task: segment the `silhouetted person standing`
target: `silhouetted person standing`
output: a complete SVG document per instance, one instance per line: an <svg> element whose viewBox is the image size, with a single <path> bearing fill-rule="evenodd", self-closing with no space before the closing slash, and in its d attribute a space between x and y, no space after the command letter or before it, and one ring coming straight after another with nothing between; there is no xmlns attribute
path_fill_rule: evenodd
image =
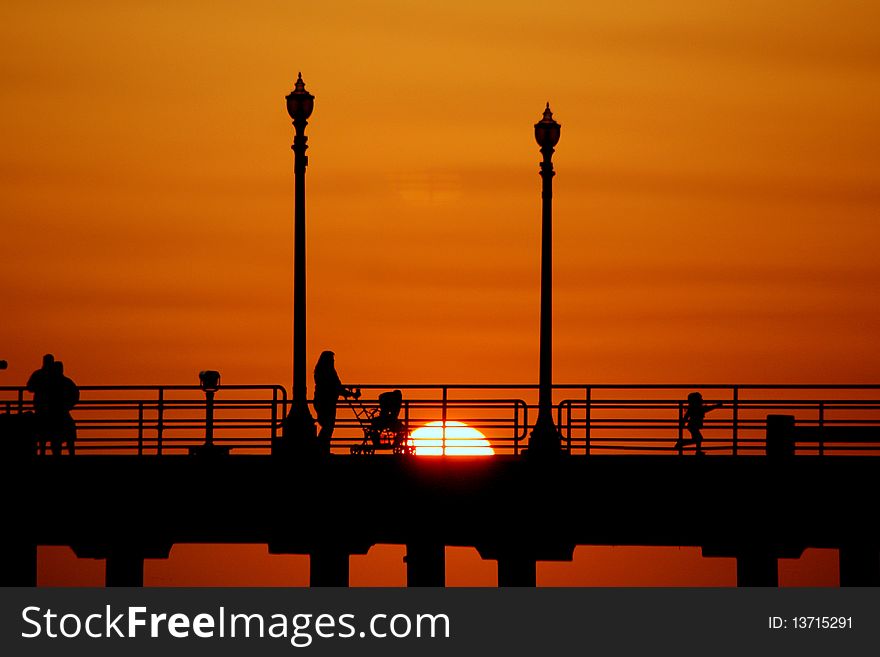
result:
<svg viewBox="0 0 880 657"><path fill-rule="evenodd" d="M53 454L57 456L61 455L63 445L67 446L68 454L73 456L76 437L76 426L70 411L79 401L80 395L79 390L73 380L64 375L62 362L56 361L53 365L48 391L47 406L47 415Z"/></svg>
<svg viewBox="0 0 880 657"><path fill-rule="evenodd" d="M690 440L680 440L676 442L675 448L677 449L688 443L695 443L695 454L700 456L705 455L701 448L703 437L700 430L702 429L706 413L722 406L722 403L708 404L704 404L702 396L699 392L693 392L688 395L688 405L685 414L681 419L681 426L686 426L691 436Z"/></svg>
<svg viewBox="0 0 880 657"><path fill-rule="evenodd" d="M323 351L320 356L314 370L315 389L313 405L321 428L318 436L322 451L329 454L330 442L335 426L337 406L339 396L359 398L360 392L343 386L335 369L334 351Z"/></svg>
<svg viewBox="0 0 880 657"><path fill-rule="evenodd" d="M51 422L49 412L49 403L50 391L55 373L55 360L52 354L43 355L42 367L32 373L27 382L26 389L33 394L33 401L36 423L36 437L38 442L40 455L45 455L46 445L50 438L51 428Z"/></svg>

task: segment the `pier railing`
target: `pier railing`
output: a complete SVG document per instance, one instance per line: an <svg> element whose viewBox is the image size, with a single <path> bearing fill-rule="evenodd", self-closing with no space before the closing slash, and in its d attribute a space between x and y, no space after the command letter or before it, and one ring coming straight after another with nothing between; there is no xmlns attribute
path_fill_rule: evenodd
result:
<svg viewBox="0 0 880 657"><path fill-rule="evenodd" d="M681 422L688 392L701 391L706 403L721 403L721 407L705 415L703 450L712 455L758 455L766 452L766 423L768 415L792 415L798 427L814 427L816 439L797 447L797 453L827 455L880 453L880 385L757 385L683 384L583 385L554 385L554 415L564 449L573 455L629 454L674 454L690 451L691 446L677 447L677 440L690 437ZM333 453L346 454L365 441L363 414L376 411L379 393L399 388L404 396L399 418L408 434L432 424L416 434L416 447L438 444L442 453L485 453L487 444L497 454L521 454L528 444L528 435L537 415L537 385L420 384L408 385L361 385L362 397L352 405L340 398L332 447ZM72 413L77 425L76 454L184 455L205 441L206 398L197 386L81 386L81 400ZM225 385L215 394L213 432L214 443L229 448L233 454L267 454L280 435L290 402L283 387L275 385ZM0 411L15 415L32 411L32 396L21 387L0 387ZM847 443L846 427L861 428L858 438ZM865 437L876 426L877 440ZM826 429L834 441L823 441ZM471 438L462 443L462 433Z"/></svg>

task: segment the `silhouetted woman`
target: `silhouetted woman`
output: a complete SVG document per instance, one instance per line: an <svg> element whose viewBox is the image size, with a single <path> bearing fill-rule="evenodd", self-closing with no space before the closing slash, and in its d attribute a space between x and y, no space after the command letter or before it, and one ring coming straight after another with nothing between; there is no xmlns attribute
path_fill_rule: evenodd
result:
<svg viewBox="0 0 880 657"><path fill-rule="evenodd" d="M680 440L676 442L675 448L678 449L687 443L695 443L695 451L696 455L703 455L704 453L701 448L703 437L700 430L702 429L706 413L722 406L722 403L708 404L704 404L702 396L699 392L694 392L689 394L687 399L688 403L687 409L684 416L681 420L681 426L686 427L691 435L691 440Z"/></svg>
<svg viewBox="0 0 880 657"><path fill-rule="evenodd" d="M315 389L313 406L317 415L317 421L321 427L318 437L323 449L329 451L330 441L335 427L337 404L339 396L359 398L360 392L343 386L335 369L334 352L330 351L323 351L320 356L314 370Z"/></svg>

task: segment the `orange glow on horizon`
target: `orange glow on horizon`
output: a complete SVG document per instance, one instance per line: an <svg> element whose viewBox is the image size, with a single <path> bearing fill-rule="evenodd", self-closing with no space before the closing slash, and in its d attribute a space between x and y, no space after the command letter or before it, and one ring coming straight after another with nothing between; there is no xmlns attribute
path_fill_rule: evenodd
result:
<svg viewBox="0 0 880 657"><path fill-rule="evenodd" d="M414 445L418 456L437 456L441 455L460 456L478 456L495 455L494 450L489 442L481 432L461 422L448 420L446 423L444 436L443 421L430 422L426 425L411 432L410 443Z"/></svg>

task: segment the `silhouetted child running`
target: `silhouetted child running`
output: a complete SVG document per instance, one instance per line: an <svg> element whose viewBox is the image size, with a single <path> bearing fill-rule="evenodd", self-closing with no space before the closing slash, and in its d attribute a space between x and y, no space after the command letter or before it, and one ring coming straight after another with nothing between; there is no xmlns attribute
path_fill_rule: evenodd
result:
<svg viewBox="0 0 880 657"><path fill-rule="evenodd" d="M701 448L703 437L700 430L702 429L706 412L722 407L722 403L704 404L702 396L699 392L694 392L689 394L687 399L688 403L687 409L684 416L680 419L680 427L686 427L691 435L691 440L678 439L675 444L675 449L680 449L684 445L690 443L695 443L695 454L699 456L705 455Z"/></svg>

